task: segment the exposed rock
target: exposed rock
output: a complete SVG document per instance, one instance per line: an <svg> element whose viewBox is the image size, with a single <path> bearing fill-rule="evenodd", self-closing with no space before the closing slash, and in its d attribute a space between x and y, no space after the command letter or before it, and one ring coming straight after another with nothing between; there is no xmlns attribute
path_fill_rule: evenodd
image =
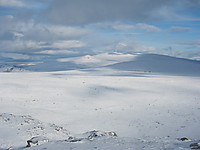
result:
<svg viewBox="0 0 200 150"><path fill-rule="evenodd" d="M87 136L85 137L79 138L70 136L67 140L64 141L69 142L79 142L83 140L87 140L91 141L95 138L109 136L117 136L117 134L115 132L111 131L112 132L107 132L94 130L92 131L90 131L83 134Z"/></svg>
<svg viewBox="0 0 200 150"><path fill-rule="evenodd" d="M192 143L191 145L190 143L190 148L193 149L200 150L200 143Z"/></svg>
<svg viewBox="0 0 200 150"><path fill-rule="evenodd" d="M41 136L36 136L38 137L34 137L27 141L27 146L25 147L31 147L31 144L36 144L37 145L50 141L46 138Z"/></svg>
<svg viewBox="0 0 200 150"><path fill-rule="evenodd" d="M89 140L92 140L93 138L105 136L117 136L117 134L115 132L111 131L112 132L107 132L95 130L91 131L90 131L85 134L89 134L88 137Z"/></svg>
<svg viewBox="0 0 200 150"><path fill-rule="evenodd" d="M83 140L85 138L78 138L70 136L67 140L64 141L69 142L79 142Z"/></svg>
<svg viewBox="0 0 200 150"><path fill-rule="evenodd" d="M188 141L189 139L185 137L180 138L181 141Z"/></svg>
<svg viewBox="0 0 200 150"><path fill-rule="evenodd" d="M14 65L10 65L4 64L6 65L0 65L0 72L22 72L27 71L25 69L19 66Z"/></svg>

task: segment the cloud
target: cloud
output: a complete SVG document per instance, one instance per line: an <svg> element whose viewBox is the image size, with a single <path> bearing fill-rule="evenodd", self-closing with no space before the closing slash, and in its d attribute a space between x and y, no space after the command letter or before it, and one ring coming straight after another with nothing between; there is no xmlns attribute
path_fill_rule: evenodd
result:
<svg viewBox="0 0 200 150"><path fill-rule="evenodd" d="M119 43L115 43L115 45L109 48L111 49L109 50L113 49L118 52L129 52L133 53L138 52L151 52L155 51L155 47L151 46L146 46L142 45L137 42L117 42Z"/></svg>
<svg viewBox="0 0 200 150"><path fill-rule="evenodd" d="M191 29L187 27L185 27L174 26L170 28L169 31L170 32L187 32Z"/></svg>
<svg viewBox="0 0 200 150"><path fill-rule="evenodd" d="M42 51L36 52L36 54L48 54L52 55L63 54L77 54L77 52L76 51L64 50L46 50Z"/></svg>
<svg viewBox="0 0 200 150"><path fill-rule="evenodd" d="M5 52L22 52L31 53L33 51L41 49L42 47L39 42L32 41L30 40L26 41L20 40L2 40L4 41L0 41L0 45L1 47L0 51Z"/></svg>
<svg viewBox="0 0 200 150"><path fill-rule="evenodd" d="M18 21L14 19L11 20L13 21L5 21L4 24L7 25L8 23L8 26L5 26L0 29L2 32L5 31L13 32L13 36L17 36L16 35L22 39L27 40L34 40L41 41L45 40L46 41L50 41L66 39L80 38L81 37L91 33L92 32L83 28L73 27L57 25L44 24L40 23L36 23L35 21L31 20L30 20L27 22Z"/></svg>
<svg viewBox="0 0 200 150"><path fill-rule="evenodd" d="M0 6L7 7L24 7L27 5L24 3L20 0L0 0Z"/></svg>
<svg viewBox="0 0 200 150"><path fill-rule="evenodd" d="M195 48L200 48L200 40L196 40L192 41L184 41L176 42L176 44L188 46Z"/></svg>
<svg viewBox="0 0 200 150"><path fill-rule="evenodd" d="M91 33L91 31L87 29L82 28L78 28L69 26L53 25L45 25L44 28L53 34L55 34L53 35L58 37L65 38L73 38L82 37L87 35Z"/></svg>
<svg viewBox="0 0 200 150"><path fill-rule="evenodd" d="M0 47L1 47L0 51L15 52L19 52L18 51L22 52L27 51L29 54L32 50L33 51L44 49L59 49L78 48L83 47L85 44L79 40L83 37L86 37L92 33L92 31L91 30L79 27L64 26L60 25L56 25L41 23L37 23L36 21L32 20L28 20L27 22L19 20L18 20L13 16L9 15L7 16L0 16Z"/></svg>
<svg viewBox="0 0 200 150"><path fill-rule="evenodd" d="M38 51L40 51L46 49L65 49L71 49L75 48L77 49L85 47L86 45L85 43L77 40L64 40L52 42L53 43L40 42L29 40L13 40L15 41L8 40L10 41L6 40L0 42L1 47L0 51L4 52L8 52L8 53L12 52L29 53L34 53Z"/></svg>
<svg viewBox="0 0 200 150"><path fill-rule="evenodd" d="M117 25L112 25L112 28L116 30L128 30L133 29L136 27L134 25L124 24L115 24Z"/></svg>
<svg viewBox="0 0 200 150"><path fill-rule="evenodd" d="M19 40L11 41L5 40L7 41L1 41L0 43L1 47L0 51L6 52L4 51L11 52L23 52L30 53L41 50L42 49L65 49L78 48L82 48L86 46L87 45L83 42L76 40L63 40L50 43L40 42L33 41L29 40L27 41Z"/></svg>
<svg viewBox="0 0 200 150"><path fill-rule="evenodd" d="M126 41L121 40L117 41L108 41L107 43L103 43L102 46L102 47L97 48L93 49L93 52L97 53L102 52L109 52L126 53L146 53L155 52L156 48L153 46L146 46L140 43L141 42L133 41L128 41L130 42Z"/></svg>
<svg viewBox="0 0 200 150"><path fill-rule="evenodd" d="M76 0L70 1L62 0L58 0L53 2L51 6L47 9L43 15L47 19L56 23L67 24L73 24L77 25L95 23L99 22L114 21L147 21L157 19L162 19L162 15L161 17L158 12L162 9L162 7L168 6L174 2L173 0L164 1L158 0L150 1L152 0L100 0L102 1L96 0ZM154 15L151 14L156 14L156 18Z"/></svg>
<svg viewBox="0 0 200 150"><path fill-rule="evenodd" d="M51 48L55 49L55 48L59 49L63 49L78 48L82 48L86 46L86 44L80 41L74 40L67 40L69 41L61 40L63 41L59 41L55 42L48 46L43 46L46 47Z"/></svg>
<svg viewBox="0 0 200 150"><path fill-rule="evenodd" d="M156 26L142 23L138 23L134 25L125 24L119 23L112 25L112 28L116 30L131 30L129 29L143 30L148 33L152 33L161 32L161 31L162 30L157 27Z"/></svg>
<svg viewBox="0 0 200 150"><path fill-rule="evenodd" d="M22 54L14 53L0 53L0 56L8 58L11 58L15 60L26 60L30 58L30 56Z"/></svg>
<svg viewBox="0 0 200 150"><path fill-rule="evenodd" d="M28 11L20 8L24 8L32 10L35 9L39 9L46 8L45 4L46 5L49 4L47 3L51 1L47 0L0 0L0 6L6 8L18 9L18 11L22 12L26 12ZM10 9L8 10L6 11L13 11Z"/></svg>
<svg viewBox="0 0 200 150"><path fill-rule="evenodd" d="M91 33L91 31L81 28L72 27L66 26L55 25L45 24L31 24L29 25L24 27L22 31L26 35L24 35L23 39L28 39L40 41L51 41L62 40L71 39L75 39L82 38L80 37L86 36Z"/></svg>
<svg viewBox="0 0 200 150"><path fill-rule="evenodd" d="M195 1L187 0L169 0L165 1L161 0L111 0L71 0L55 0L52 4L41 16L52 22L62 24L66 24L81 25L102 22L112 22L116 21L137 22L149 22L161 20L169 20L174 21L180 19L189 18L191 14L184 14L180 12L187 10L192 10L195 8L199 8L198 4L200 0L193 0Z"/></svg>
<svg viewBox="0 0 200 150"><path fill-rule="evenodd" d="M191 47L199 49L199 41L187 41L192 36L198 37L197 33L189 32L190 36L186 32L197 28L196 23L188 22L178 22L181 21L190 21L199 20L198 15L200 12L200 0L166 0L168 1L159 0L77 0L0 0L0 14L0 51L6 57L6 52L9 59L26 58L25 54L33 59L37 58L34 56L41 56L40 60L45 59L56 59L62 55L79 55L74 53L89 54L104 52L116 52L135 53L140 52L144 53L153 52L157 52L155 47L162 49L163 44L166 48L169 44L174 47L185 48ZM178 45L175 46L170 39L177 40L177 32L183 32L187 35L184 38L185 41L174 43ZM172 34L164 35L166 31L173 32L173 39Z"/></svg>
<svg viewBox="0 0 200 150"><path fill-rule="evenodd" d="M139 23L135 25L136 30L137 29L144 30L149 33L152 33L159 32L162 30L160 29L159 28L155 26L142 23Z"/></svg>

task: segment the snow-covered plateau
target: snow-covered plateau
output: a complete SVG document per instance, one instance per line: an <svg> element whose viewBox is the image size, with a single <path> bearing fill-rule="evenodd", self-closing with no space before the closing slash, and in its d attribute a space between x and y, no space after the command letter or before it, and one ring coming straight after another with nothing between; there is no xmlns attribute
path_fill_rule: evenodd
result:
<svg viewBox="0 0 200 150"><path fill-rule="evenodd" d="M45 150L96 150L139 150L143 149L148 150L181 150L200 149L200 63L196 61L181 59L165 56L145 55L142 62L138 59L134 57L132 61L110 64L96 68L89 68L63 71L49 72L0 72L0 150ZM158 59L162 60L164 56L166 61L153 62ZM148 60L145 66L145 60Z"/></svg>

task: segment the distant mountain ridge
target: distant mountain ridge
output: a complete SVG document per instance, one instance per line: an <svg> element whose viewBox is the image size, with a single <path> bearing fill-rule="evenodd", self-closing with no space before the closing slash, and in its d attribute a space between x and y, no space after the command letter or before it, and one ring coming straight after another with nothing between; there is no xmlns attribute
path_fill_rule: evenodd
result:
<svg viewBox="0 0 200 150"><path fill-rule="evenodd" d="M10 65L4 64L6 65L0 65L0 72L22 72L27 71L23 68L15 65Z"/></svg>
<svg viewBox="0 0 200 150"><path fill-rule="evenodd" d="M72 59L67 61L62 62L55 60L50 61L46 61L43 63L31 66L27 66L9 65L0 65L0 72L22 72L26 71L41 72L49 72L60 71L93 69L98 68L109 68L114 69L118 71L118 73L121 71L128 71L149 72L156 73L160 74L190 76L200 76L200 61L174 57L165 55L153 54L135 54L127 57L126 55L120 54L108 54L104 55L93 55L91 60L85 62L85 57L75 57ZM114 63L109 65L108 64L108 63ZM122 55L124 57L118 57Z"/></svg>
<svg viewBox="0 0 200 150"><path fill-rule="evenodd" d="M187 59L174 57L165 55L151 54L140 54L132 60L131 61L123 62L111 65L106 66L113 69L114 69L126 71L147 71L157 73L167 74L176 75L189 75L200 76L200 61Z"/></svg>

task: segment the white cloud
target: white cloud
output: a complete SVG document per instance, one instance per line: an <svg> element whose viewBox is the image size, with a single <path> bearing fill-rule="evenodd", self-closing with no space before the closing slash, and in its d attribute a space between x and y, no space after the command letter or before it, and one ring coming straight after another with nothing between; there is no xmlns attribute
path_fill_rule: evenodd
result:
<svg viewBox="0 0 200 150"><path fill-rule="evenodd" d="M10 52L23 52L30 53L43 49L50 49L63 50L63 51L53 52L55 51L43 51L40 53L52 53L50 54L57 53L72 53L69 51L65 51L64 50L74 48L82 48L86 46L87 45L83 42L76 40L65 40L57 41L52 43L40 42L28 40L29 41L21 40L17 40L11 41L5 40L0 42L1 47L0 51L5 52L5 51Z"/></svg>
<svg viewBox="0 0 200 150"><path fill-rule="evenodd" d="M161 32L161 29L153 25L146 24L142 23L138 23L134 25L127 24L117 23L113 25L112 24L112 28L116 30L129 30L131 29L142 30L148 33L152 33Z"/></svg>
<svg viewBox="0 0 200 150"><path fill-rule="evenodd" d="M84 46L87 44L85 44L79 40L80 38L85 37L91 33L92 32L88 29L78 27L74 27L57 25L53 25L40 23L36 23L34 20L30 20L26 22L21 21L17 20L16 19L15 17L8 15L10 16L0 16L0 22L4 22L0 25L0 47L1 47L0 51L6 51L10 52L19 51L27 51L29 52L37 50L46 49L58 49L79 48Z"/></svg>
<svg viewBox="0 0 200 150"><path fill-rule="evenodd" d="M48 54L52 55L61 54L77 54L78 52L67 50L43 50L45 51L35 52L38 54Z"/></svg>
<svg viewBox="0 0 200 150"><path fill-rule="evenodd" d="M25 36L24 35L23 33L15 32L14 30L13 34L15 39L19 39Z"/></svg>
<svg viewBox="0 0 200 150"><path fill-rule="evenodd" d="M33 21L27 22L29 23L21 22L17 23L15 27L13 28L19 32L23 32L24 34L24 38L27 39L45 41L52 41L66 39L79 38L87 35L91 33L91 31L87 29L74 27L57 25L44 24L40 23L37 24Z"/></svg>
<svg viewBox="0 0 200 150"><path fill-rule="evenodd" d="M159 32L162 30L160 29L159 28L155 26L142 23L139 23L135 25L136 30L137 29L144 30L149 33L154 33Z"/></svg>
<svg viewBox="0 0 200 150"><path fill-rule="evenodd" d="M2 32L2 34L9 31L10 32L12 32L13 36L18 36L19 38L23 38L26 40L47 41L51 41L69 39L77 39L88 35L93 32L91 30L79 27L65 26L59 25L55 25L44 23L36 23L36 21L32 20L25 21L19 20L13 16L9 15L7 16L0 16L0 23L1 21L0 28L0 35Z"/></svg>
<svg viewBox="0 0 200 150"><path fill-rule="evenodd" d="M76 48L80 48L86 46L86 44L80 41L74 40L60 40L62 41L57 41L53 43L49 46L46 46L54 49L58 48L56 49L63 49ZM44 47L46 47L45 45Z"/></svg>
<svg viewBox="0 0 200 150"><path fill-rule="evenodd" d="M155 48L152 46L144 46L136 42L131 42L133 43L127 42L119 42L118 44L117 42L114 48L116 51L123 52L151 52L155 51Z"/></svg>

